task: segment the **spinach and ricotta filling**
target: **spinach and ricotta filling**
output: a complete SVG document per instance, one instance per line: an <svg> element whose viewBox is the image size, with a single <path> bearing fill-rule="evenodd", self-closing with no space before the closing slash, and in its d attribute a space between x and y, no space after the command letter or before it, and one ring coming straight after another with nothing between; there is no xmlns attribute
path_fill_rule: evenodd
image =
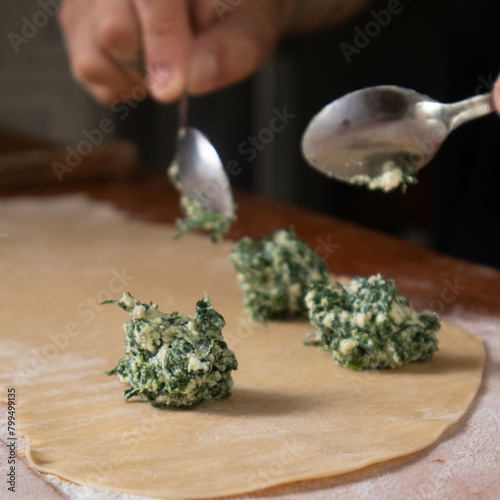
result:
<svg viewBox="0 0 500 500"><path fill-rule="evenodd" d="M180 199L181 206L186 216L184 219L177 219L176 223L178 228L178 231L175 236L177 239L191 230L199 230L204 231L210 234L213 242L219 242L227 232L234 221L234 217L229 217L214 211L207 208L207 202L206 198L200 197L201 198L182 196Z"/></svg>
<svg viewBox="0 0 500 500"><path fill-rule="evenodd" d="M294 230L290 228L285 228L274 232L268 237L256 239L245 237L239 241L231 253L230 257L236 269L240 288L243 292L244 310L252 318L258 321L266 319L281 319L285 318L307 316L307 310L304 300L307 291L311 285L330 282L330 278L325 264L311 248L304 242L296 237Z"/></svg>
<svg viewBox="0 0 500 500"><path fill-rule="evenodd" d="M346 178L345 181L354 185L365 186L371 190L381 190L385 192L391 191L400 186L402 192L406 191L408 185L418 183L417 178L414 173L407 172L395 164L394 161L388 161L384 163L379 176L371 177L367 175L358 175Z"/></svg>
<svg viewBox="0 0 500 500"><path fill-rule="evenodd" d="M197 196L180 196L180 202L181 208L185 215L185 218L178 218L176 221L178 231L175 236L177 238L182 236L192 230L200 230L210 234L213 242L219 242L230 228L236 217L224 215L209 209L207 196L202 195ZM179 175L179 170L177 165L173 163L168 170L168 177L178 192L182 192L182 186Z"/></svg>
<svg viewBox="0 0 500 500"><path fill-rule="evenodd" d="M316 328L316 332L306 336L306 344L318 345L330 352L336 362L354 370L398 368L412 362L429 360L437 349L437 340L436 335L440 327L440 319L432 313L419 313L409 307L409 302L397 289L393 280L385 280L378 274L368 278L356 277L347 286L328 284L313 285L305 297L311 323Z"/></svg>
<svg viewBox="0 0 500 500"><path fill-rule="evenodd" d="M116 304L130 314L130 321L123 324L126 335L124 343L125 355L107 375L117 375L120 383L130 385L129 389L125 390L125 401L136 395L156 407L168 406L181 407L193 406L207 400L215 400L230 396L233 383L231 371L236 370L238 365L234 354L227 346L222 335L222 329L225 325L225 320L213 307L208 296L197 302L194 318L175 312L169 314L159 311L158 306L152 302L148 304L141 303L126 291L121 299L103 302Z"/></svg>

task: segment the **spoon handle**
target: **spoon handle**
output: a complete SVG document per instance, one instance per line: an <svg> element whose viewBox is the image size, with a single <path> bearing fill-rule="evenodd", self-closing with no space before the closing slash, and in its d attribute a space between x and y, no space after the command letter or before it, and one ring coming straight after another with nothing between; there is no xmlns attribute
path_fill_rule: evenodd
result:
<svg viewBox="0 0 500 500"><path fill-rule="evenodd" d="M449 131L453 130L465 123L469 121L486 115L491 113L495 110L494 106L492 93L475 96L452 104L444 104L444 113L448 120Z"/></svg>
<svg viewBox="0 0 500 500"><path fill-rule="evenodd" d="M186 127L187 123L188 105L188 96L186 92L183 92L179 99L178 108L178 129L180 130Z"/></svg>

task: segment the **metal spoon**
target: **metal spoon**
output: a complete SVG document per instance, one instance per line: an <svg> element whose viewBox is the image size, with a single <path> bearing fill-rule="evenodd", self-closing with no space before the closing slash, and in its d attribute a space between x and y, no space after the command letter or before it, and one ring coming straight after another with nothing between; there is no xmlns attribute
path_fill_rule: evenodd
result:
<svg viewBox="0 0 500 500"><path fill-rule="evenodd" d="M491 94L480 95L452 104L443 104L416 91L396 86L375 86L356 91L333 101L312 118L302 138L302 151L309 164L329 176L344 180L360 175L375 178L386 172L387 168L400 169L409 174L415 173L432 159L450 132L467 121L489 114L494 110Z"/></svg>
<svg viewBox="0 0 500 500"><path fill-rule="evenodd" d="M228 217L234 217L235 207L228 177L223 165L217 152L207 137L197 129L186 126L187 118L187 96L185 93L181 98L179 104L179 128L178 132L175 157L168 169L170 177L175 179L174 183L177 189L183 197L196 198L202 200L206 210L216 212Z"/></svg>

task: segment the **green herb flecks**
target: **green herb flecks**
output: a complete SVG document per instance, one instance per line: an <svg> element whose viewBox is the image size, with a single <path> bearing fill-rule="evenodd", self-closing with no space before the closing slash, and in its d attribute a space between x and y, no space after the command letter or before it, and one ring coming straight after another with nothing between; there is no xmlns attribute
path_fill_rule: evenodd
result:
<svg viewBox="0 0 500 500"><path fill-rule="evenodd" d="M298 239L292 228L285 228L277 231L267 238L253 239L246 237L240 240L232 251L230 256L238 274L238 278L243 295L245 312L254 319L260 321L267 319L280 319L292 317L305 317L307 313L304 298L311 284L326 283L331 281L325 264L306 243Z"/></svg>
<svg viewBox="0 0 500 500"><path fill-rule="evenodd" d="M126 335L124 343L125 355L108 375L118 375L119 381L130 386L125 392L125 400L137 395L155 407L169 406L180 407L193 406L204 401L225 398L231 395L232 381L231 371L237 369L237 361L233 352L228 349L221 332L225 324L223 317L213 309L211 302L207 296L196 304L196 313L193 318L176 312L167 314L160 311L155 303L143 304L126 292L120 300L103 302L116 304L130 314L130 321L123 324Z"/></svg>
<svg viewBox="0 0 500 500"><path fill-rule="evenodd" d="M319 345L330 352L336 362L354 370L398 368L411 362L429 360L437 349L436 335L440 327L440 319L433 314L420 314L410 308L408 301L396 288L393 280L384 280L379 274L368 278L355 277L347 286L328 284L314 285L307 294L306 301L311 322L316 329L315 333L306 336L306 344Z"/></svg>

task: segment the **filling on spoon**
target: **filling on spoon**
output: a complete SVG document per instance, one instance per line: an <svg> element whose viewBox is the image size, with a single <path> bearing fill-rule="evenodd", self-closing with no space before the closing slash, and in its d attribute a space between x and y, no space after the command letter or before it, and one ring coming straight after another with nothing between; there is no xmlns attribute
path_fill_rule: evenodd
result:
<svg viewBox="0 0 500 500"><path fill-rule="evenodd" d="M206 197L197 198L193 197L182 196L180 199L180 204L186 216L184 219L177 219L178 232L175 236L177 239L191 230L200 230L210 233L213 242L220 241L225 233L228 231L234 220L234 217L229 217L214 211L207 209L207 201Z"/></svg>
<svg viewBox="0 0 500 500"><path fill-rule="evenodd" d="M220 241L228 230L236 218L235 216L227 216L209 209L208 208L208 198L201 193L200 196L181 196L180 200L180 204L185 215L184 219L180 218L176 220L178 231L175 237L177 238L182 236L191 230L199 230L204 231L210 234L213 242ZM176 189L180 192L182 186L179 177L179 171L178 166L174 163L168 170L168 177Z"/></svg>
<svg viewBox="0 0 500 500"><path fill-rule="evenodd" d="M371 190L379 189L385 192L392 191L399 186L404 193L406 190L408 185L417 183L417 178L413 173L409 173L403 170L392 160L388 160L383 165L378 176L372 177L368 175L357 175L341 179L344 181L354 185L365 186Z"/></svg>

